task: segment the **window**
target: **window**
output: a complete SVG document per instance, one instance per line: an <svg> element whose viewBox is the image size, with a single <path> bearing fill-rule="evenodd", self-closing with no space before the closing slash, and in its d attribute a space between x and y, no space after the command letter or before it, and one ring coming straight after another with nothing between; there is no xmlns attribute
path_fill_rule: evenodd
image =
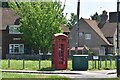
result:
<svg viewBox="0 0 120 80"><path fill-rule="evenodd" d="M99 50L99 55L105 55L105 47L100 47Z"/></svg>
<svg viewBox="0 0 120 80"><path fill-rule="evenodd" d="M21 33L20 33L18 29L19 29L19 25L9 25L9 34L23 34Z"/></svg>
<svg viewBox="0 0 120 80"><path fill-rule="evenodd" d="M9 44L9 53L11 54L15 54L18 53L16 54L20 53L24 53L24 44Z"/></svg>
<svg viewBox="0 0 120 80"><path fill-rule="evenodd" d="M85 34L85 39L89 40L90 38L91 40L91 34Z"/></svg>
<svg viewBox="0 0 120 80"><path fill-rule="evenodd" d="M79 34L80 38L84 33L82 32L80 32Z"/></svg>

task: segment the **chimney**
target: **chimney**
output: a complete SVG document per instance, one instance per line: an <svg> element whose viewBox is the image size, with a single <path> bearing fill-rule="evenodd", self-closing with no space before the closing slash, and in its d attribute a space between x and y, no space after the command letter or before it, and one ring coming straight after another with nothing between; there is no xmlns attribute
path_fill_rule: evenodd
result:
<svg viewBox="0 0 120 80"><path fill-rule="evenodd" d="M102 13L102 15L100 17L100 21L98 25L99 28L101 29L104 25L106 22L108 18L107 11L104 10Z"/></svg>

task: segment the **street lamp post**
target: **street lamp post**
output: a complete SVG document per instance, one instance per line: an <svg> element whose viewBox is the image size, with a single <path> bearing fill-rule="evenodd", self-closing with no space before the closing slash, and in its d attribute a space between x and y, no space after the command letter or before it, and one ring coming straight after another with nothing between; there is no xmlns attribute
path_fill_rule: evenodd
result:
<svg viewBox="0 0 120 80"><path fill-rule="evenodd" d="M78 0L77 11L77 19L76 32L76 45L75 49L76 51L76 55L78 53L79 41L79 19L80 7L80 0Z"/></svg>
<svg viewBox="0 0 120 80"><path fill-rule="evenodd" d="M120 77L120 59L119 46L119 16L120 18L119 11L119 4L120 4L119 0L117 0L117 51L118 49L117 54L117 77Z"/></svg>

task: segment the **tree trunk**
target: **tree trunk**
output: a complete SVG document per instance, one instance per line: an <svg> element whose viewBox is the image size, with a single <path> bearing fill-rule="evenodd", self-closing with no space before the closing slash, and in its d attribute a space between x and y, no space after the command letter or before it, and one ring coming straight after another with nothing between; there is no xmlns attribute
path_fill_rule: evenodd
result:
<svg viewBox="0 0 120 80"><path fill-rule="evenodd" d="M43 53L43 55L42 59L45 60L47 59L47 57L46 53Z"/></svg>

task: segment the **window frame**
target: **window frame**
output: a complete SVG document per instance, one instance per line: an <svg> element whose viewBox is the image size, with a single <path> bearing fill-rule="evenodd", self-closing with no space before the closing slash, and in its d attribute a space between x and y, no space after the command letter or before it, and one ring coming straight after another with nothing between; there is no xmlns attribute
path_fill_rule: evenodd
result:
<svg viewBox="0 0 120 80"><path fill-rule="evenodd" d="M92 39L91 36L93 36L89 33L86 33L85 36L86 41L87 40L91 40Z"/></svg>
<svg viewBox="0 0 120 80"><path fill-rule="evenodd" d="M24 34L22 33L18 30L17 29L21 26L19 25L9 25L9 34ZM12 28L12 29L11 30L11 28ZM16 33L16 31L17 31L17 32Z"/></svg>
<svg viewBox="0 0 120 80"><path fill-rule="evenodd" d="M9 44L9 54L23 54L24 52L24 44L14 44ZM15 52L15 47L18 48L18 52ZM20 47L22 45L21 49ZM23 50L21 50L22 47ZM11 47L12 46L14 47ZM22 51L22 52L21 53L21 51Z"/></svg>

